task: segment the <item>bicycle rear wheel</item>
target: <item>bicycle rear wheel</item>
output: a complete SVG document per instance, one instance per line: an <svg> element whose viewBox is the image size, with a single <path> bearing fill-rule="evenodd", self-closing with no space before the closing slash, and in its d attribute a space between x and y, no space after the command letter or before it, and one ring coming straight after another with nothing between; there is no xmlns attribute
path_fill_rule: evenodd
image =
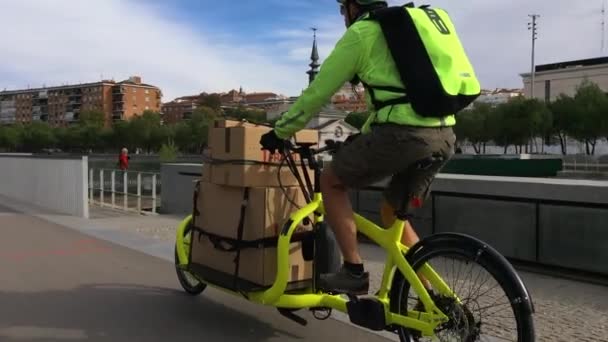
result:
<svg viewBox="0 0 608 342"><path fill-rule="evenodd" d="M460 342L486 341L491 342L505 341L520 342L533 342L535 339L531 305L525 305L530 298L522 298L522 285L511 267L506 264L506 259L495 257L499 254L480 241L463 236L450 235L453 239L446 238L443 242L429 244L407 255L408 261L417 272L425 263L432 267L462 301L459 305L453 298L431 295L436 304L451 320L435 329L436 337L422 337L418 331L398 327L397 332L401 342L441 341ZM391 289L391 311L404 315L415 307L418 312L424 310L418 296L400 272L396 272Z"/></svg>

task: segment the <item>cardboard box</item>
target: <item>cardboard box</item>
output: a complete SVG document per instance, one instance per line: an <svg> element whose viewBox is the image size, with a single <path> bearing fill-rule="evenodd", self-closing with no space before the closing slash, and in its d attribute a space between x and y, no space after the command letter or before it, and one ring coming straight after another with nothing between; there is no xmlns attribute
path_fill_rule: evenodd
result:
<svg viewBox="0 0 608 342"><path fill-rule="evenodd" d="M238 227L244 192L243 188L224 186L201 181L200 190L196 204L198 213L195 217L195 226L213 234L234 239L238 237ZM286 198L281 189L275 188L251 188L244 220L243 240L251 241L278 236L284 224L292 213L298 208ZM258 249L245 249L241 251L239 277L247 281L263 287L271 286L274 282L276 274L276 248L262 248ZM207 237L203 236L199 239L196 234L193 240L191 257L192 263L207 267L229 276L234 274L236 252L226 252L215 249ZM312 262L304 261L301 248L301 242L291 244L289 282L300 282L312 279ZM299 188L288 188L286 190L291 200L300 207L305 205L305 201ZM300 227L298 231L312 231L312 225Z"/></svg>
<svg viewBox="0 0 608 342"><path fill-rule="evenodd" d="M229 126L233 123L226 122L227 127L221 128L209 127L209 147L212 158L222 160L241 160L278 163L282 157L279 153L273 154L261 149L260 138L272 128L268 127L245 123L235 126ZM302 130L295 134L295 142L306 143L312 143L318 146L318 131L314 130Z"/></svg>
<svg viewBox="0 0 608 342"><path fill-rule="evenodd" d="M279 183L279 166L259 165L234 165L226 164L224 165L216 165L204 167L203 175L206 172L211 176L203 177L203 179L218 185L222 185L240 187L297 187L299 184L295 176L290 170L288 166L284 165L280 170L280 181ZM308 170L311 181L314 181L314 171ZM306 185L302 169L299 167L299 171L303 181Z"/></svg>
<svg viewBox="0 0 608 342"><path fill-rule="evenodd" d="M212 167L211 166L209 163L203 163L203 166L201 174L202 175L201 180L203 182L211 182Z"/></svg>
<svg viewBox="0 0 608 342"><path fill-rule="evenodd" d="M255 127L264 126L262 125L256 125L256 124L245 121L232 120L226 119L220 119L222 120L218 120L214 121L214 127L218 128L237 127Z"/></svg>

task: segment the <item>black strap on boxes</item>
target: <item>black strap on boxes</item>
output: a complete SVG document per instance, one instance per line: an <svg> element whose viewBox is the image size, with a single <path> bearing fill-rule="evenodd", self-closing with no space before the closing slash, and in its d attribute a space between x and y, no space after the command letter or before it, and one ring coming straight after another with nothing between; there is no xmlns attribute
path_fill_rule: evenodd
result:
<svg viewBox="0 0 608 342"><path fill-rule="evenodd" d="M240 264L240 255L242 250L241 246L243 242L243 238L244 224L245 214L249 199L249 194L250 188L246 187L244 192L243 201L241 207L239 223L237 233L236 253L237 253L235 260L234 259L235 264L234 283L234 287L237 288L238 284L238 279Z"/></svg>
<svg viewBox="0 0 608 342"><path fill-rule="evenodd" d="M207 237L214 247L216 249L223 252L236 252L240 250L253 249L260 249L277 247L279 237L271 237L247 241L242 239L240 242L236 239L226 237L211 233L198 227L194 229L199 233L199 242L203 235ZM296 233L292 235L290 242L300 242L305 241L312 237L313 233L314 232L308 231L306 232Z"/></svg>

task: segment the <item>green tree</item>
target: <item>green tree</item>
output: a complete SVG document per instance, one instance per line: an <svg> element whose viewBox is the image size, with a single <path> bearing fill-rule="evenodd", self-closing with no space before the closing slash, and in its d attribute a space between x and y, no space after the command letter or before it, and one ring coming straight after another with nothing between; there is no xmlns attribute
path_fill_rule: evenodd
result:
<svg viewBox="0 0 608 342"><path fill-rule="evenodd" d="M552 122L551 115L543 103L535 99L526 99L520 96L498 106L495 111L490 117L488 125L489 130L494 136L493 140L500 146L503 146L506 153L510 145L514 145L517 153L523 153L525 148L525 152L530 152L533 139L540 136L544 136L549 130Z"/></svg>
<svg viewBox="0 0 608 342"><path fill-rule="evenodd" d="M160 161L164 163L169 162L174 162L177 158L178 153L179 151L173 140L169 139L168 143L163 143L161 148L159 152Z"/></svg>
<svg viewBox="0 0 608 342"><path fill-rule="evenodd" d="M109 149L113 149L114 141L113 143L114 134L114 130L111 128L104 128L100 131L99 136L99 148L101 148L104 152L108 150Z"/></svg>
<svg viewBox="0 0 608 342"><path fill-rule="evenodd" d="M174 130L174 136L175 136L174 140L179 150L188 152L192 152L193 148L192 147L194 142L193 133L191 127L189 123L184 121L179 123L175 125Z"/></svg>
<svg viewBox="0 0 608 342"><path fill-rule="evenodd" d="M581 113L577 109L577 105L573 98L564 94L560 94L549 106L551 112L553 116L553 123L552 134L558 137L561 149L563 155L567 155L568 134L574 131L574 127L579 118L576 116Z"/></svg>
<svg viewBox="0 0 608 342"><path fill-rule="evenodd" d="M535 99L528 99L524 101L522 110L527 111L530 125L530 134L529 138L530 143L530 147L526 146L526 152L539 152L543 152L546 139L551 133L553 125L553 115L546 103ZM541 146L543 150L539 151L538 138L541 138Z"/></svg>
<svg viewBox="0 0 608 342"><path fill-rule="evenodd" d="M30 152L34 152L42 150L42 149L54 146L56 143L56 138L53 130L48 124L43 122L36 121L31 123L24 125L23 135L23 147L26 151Z"/></svg>
<svg viewBox="0 0 608 342"><path fill-rule="evenodd" d="M199 97L197 102L199 106L207 107L212 109L217 112L221 112L221 97L219 94L215 93L210 94L206 93L200 93Z"/></svg>
<svg viewBox="0 0 608 342"><path fill-rule="evenodd" d="M131 137L131 142L137 147L142 147L146 149L149 154L154 147L160 146L160 143L155 140L158 136L156 132L160 131L161 123L161 117L159 113L150 111L146 111L140 116L134 117L129 123L129 130Z"/></svg>
<svg viewBox="0 0 608 342"><path fill-rule="evenodd" d="M455 133L458 140L465 139L470 142L477 154L486 153L486 144L493 139L493 132L491 131L490 120L494 110L490 104L484 103L475 103L472 108L464 111L459 114L455 128Z"/></svg>
<svg viewBox="0 0 608 342"><path fill-rule="evenodd" d="M21 126L6 126L4 127L0 127L0 149L5 149L9 151L13 151L17 150L20 146L22 142L22 136L23 130Z"/></svg>
<svg viewBox="0 0 608 342"><path fill-rule="evenodd" d="M123 121L119 121L114 123L112 133L113 131L111 142L108 147L118 150L126 146L129 150L133 150L135 146L135 142L131 133L131 126L129 122Z"/></svg>
<svg viewBox="0 0 608 342"><path fill-rule="evenodd" d="M253 123L258 124L262 124L267 123L267 118L266 120L267 113L263 110L251 108L247 108L243 106L237 106L239 107L227 109L225 115L228 118L239 120L246 120Z"/></svg>
<svg viewBox="0 0 608 342"><path fill-rule="evenodd" d="M218 114L210 108L206 107L200 107L195 110L191 118L179 123L173 128L174 132L173 134L175 143L181 151L184 151L192 153L201 153L207 144L208 138L208 129L216 118Z"/></svg>
<svg viewBox="0 0 608 342"><path fill-rule="evenodd" d="M587 155L591 155L595 154L596 142L604 136L608 112L608 99L605 93L600 89L598 85L585 79L578 87L574 99L576 111L574 124L570 128L569 135L578 140L585 143Z"/></svg>
<svg viewBox="0 0 608 342"><path fill-rule="evenodd" d="M80 114L78 124L85 127L93 127L102 128L105 124L105 115L102 111L94 110L85 111Z"/></svg>
<svg viewBox="0 0 608 342"><path fill-rule="evenodd" d="M55 134L57 141L56 146L61 149L65 151L72 151L79 150L84 148L82 138L81 132L81 128L77 126L72 126L70 127L65 127L55 128Z"/></svg>

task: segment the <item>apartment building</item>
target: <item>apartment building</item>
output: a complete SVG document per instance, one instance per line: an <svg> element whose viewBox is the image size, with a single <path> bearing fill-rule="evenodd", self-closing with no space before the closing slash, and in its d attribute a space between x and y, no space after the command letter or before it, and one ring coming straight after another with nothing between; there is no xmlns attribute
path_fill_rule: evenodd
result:
<svg viewBox="0 0 608 342"><path fill-rule="evenodd" d="M78 121L80 113L91 110L102 111L105 115L106 123L109 127L113 121L128 120L135 115L142 114L145 110L160 111L162 92L158 87L142 83L140 76L133 76L127 80L120 82L105 80L100 82L42 88L5 91L0 92L0 124L25 123L35 121L44 121L53 126L65 126Z"/></svg>
<svg viewBox="0 0 608 342"><path fill-rule="evenodd" d="M185 96L177 98L170 102L162 104L162 108L163 122L166 124L175 124L180 122L191 117L194 111L198 106L199 95L193 95L189 96Z"/></svg>

